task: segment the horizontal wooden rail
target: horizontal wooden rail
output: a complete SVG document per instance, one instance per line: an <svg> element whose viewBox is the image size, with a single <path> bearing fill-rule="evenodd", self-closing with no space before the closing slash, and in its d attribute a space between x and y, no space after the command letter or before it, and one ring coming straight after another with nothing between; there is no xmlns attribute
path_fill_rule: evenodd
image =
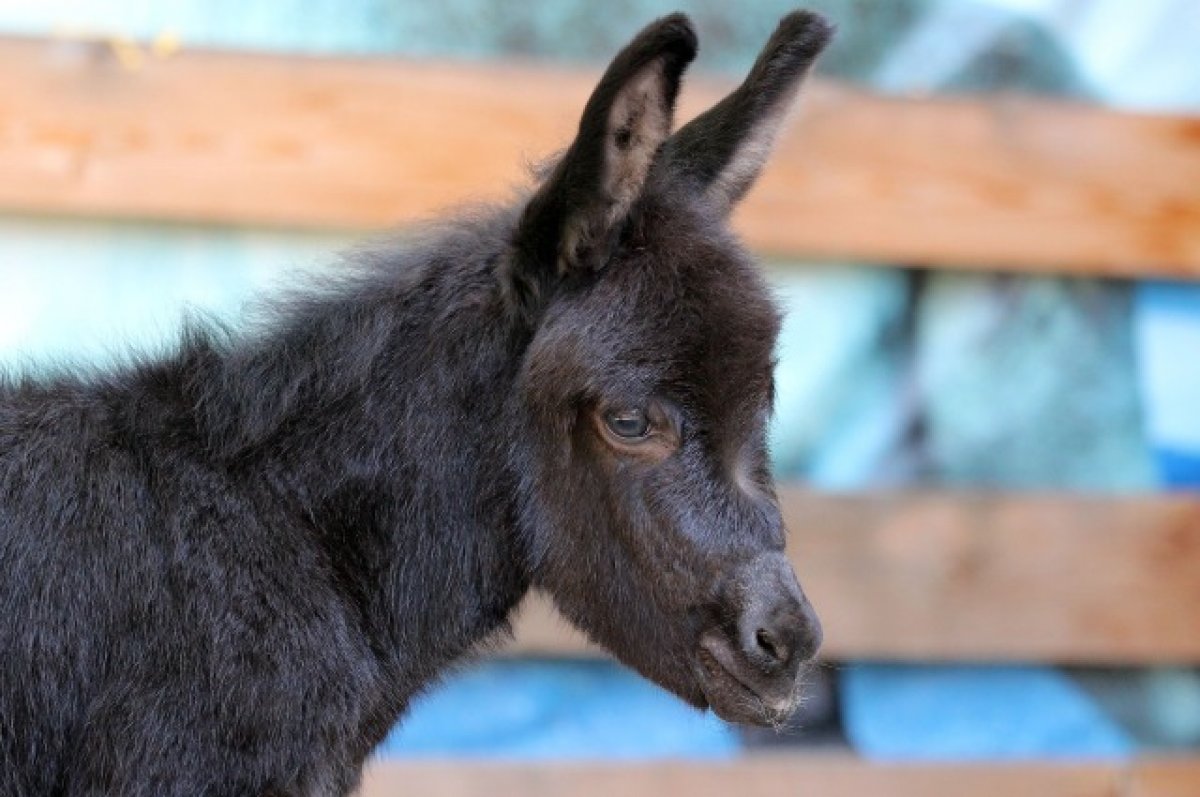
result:
<svg viewBox="0 0 1200 797"><path fill-rule="evenodd" d="M1131 763L882 764L865 762L848 757L795 754L745 759L727 763L691 763L677 762L627 765L482 763L465 761L441 762L379 762L367 771L360 797L396 797L409 794L435 794L445 797L545 797L567 795L574 797L661 797L666 794L693 797L790 797L794 795L819 795L823 797L999 797L1193 797L1200 793L1200 762L1194 760Z"/></svg>
<svg viewBox="0 0 1200 797"><path fill-rule="evenodd" d="M347 60L198 52L131 62L92 42L0 41L0 210L231 223L367 228L396 224L467 199L501 197L525 180L522 165L566 144L596 73L505 64L457 65L407 61ZM761 183L740 211L736 223L751 245L766 254L860 259L943 266L1137 276L1200 276L1200 119L1151 117L1007 96L978 100L890 99L818 82ZM729 85L696 78L686 87L680 115L687 117L712 103Z"/></svg>
<svg viewBox="0 0 1200 797"><path fill-rule="evenodd" d="M826 636L824 654L831 659L870 658L901 660L1035 660L1068 663L1117 664L1200 662L1200 499L1180 497L1092 497L1057 495L914 494L834 496L784 489L781 498L792 538L790 548L800 579L823 620ZM545 655L571 655L596 652L543 601L534 601L518 619L514 651Z"/></svg>

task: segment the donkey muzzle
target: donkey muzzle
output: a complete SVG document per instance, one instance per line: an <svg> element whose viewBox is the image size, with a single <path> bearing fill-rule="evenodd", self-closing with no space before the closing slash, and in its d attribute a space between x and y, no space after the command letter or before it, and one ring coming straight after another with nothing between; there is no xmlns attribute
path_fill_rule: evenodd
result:
<svg viewBox="0 0 1200 797"><path fill-rule="evenodd" d="M782 554L772 553L754 559L735 573L729 590L725 616L737 618L709 629L700 634L697 656L698 679L711 708L724 719L735 722L776 725L785 721L795 708L801 696L803 665L814 657L822 641L821 626L811 605L800 588L790 564Z"/></svg>

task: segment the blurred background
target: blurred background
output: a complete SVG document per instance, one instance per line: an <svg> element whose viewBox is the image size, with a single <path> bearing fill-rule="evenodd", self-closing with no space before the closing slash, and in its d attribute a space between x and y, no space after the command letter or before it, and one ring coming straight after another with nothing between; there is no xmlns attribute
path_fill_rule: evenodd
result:
<svg viewBox="0 0 1200 797"><path fill-rule="evenodd" d="M738 761L759 755L836 756L864 762L1131 761L1164 754L1200 755L1200 490L1200 81L1200 5L1193 0L812 0L841 30L818 70L823 81L799 115L758 196L738 219L786 305L772 455L787 497L796 562L825 620L830 645L805 707L783 733L747 732L699 714L600 655L583 649L548 617L512 653L466 667L424 698L378 753L382 759ZM691 14L702 36L695 83L723 87L742 75L790 1L539 0L535 2L363 0L0 0L0 192L0 366L31 371L112 363L129 351L169 347L188 307L236 320L248 298L329 268L363 235L462 199L505 196L522 165L564 143L597 70L647 20L678 8ZM430 121L430 112L402 94L365 111L336 96L320 125L306 117L269 153L244 145L246 130L287 129L290 120L237 97L330 75L323 87L353 96L361 57L365 97L387 97L386 71L438 83L455 124L428 134L495 142L533 130L494 166L509 184L428 169L407 181L413 163L441 164L447 156L369 140L372 119ZM514 64L512 92L546 96L545 107L473 102L472 81ZM255 159L290 157L288 146L316 148L280 167ZM346 154L362 145L397 175ZM187 106L205 123L188 146Z"/></svg>

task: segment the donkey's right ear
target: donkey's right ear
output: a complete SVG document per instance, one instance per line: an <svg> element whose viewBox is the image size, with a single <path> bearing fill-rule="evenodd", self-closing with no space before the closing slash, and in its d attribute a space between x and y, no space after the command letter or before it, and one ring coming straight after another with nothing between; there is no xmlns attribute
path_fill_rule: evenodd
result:
<svg viewBox="0 0 1200 797"><path fill-rule="evenodd" d="M678 14L661 19L642 30L612 61L584 108L577 136L526 206L514 238L516 269L538 272L512 275L518 279L538 281L575 270L597 270L608 261L633 204L641 194L655 156L671 132L675 102L683 72L696 54L697 40L688 18Z"/></svg>

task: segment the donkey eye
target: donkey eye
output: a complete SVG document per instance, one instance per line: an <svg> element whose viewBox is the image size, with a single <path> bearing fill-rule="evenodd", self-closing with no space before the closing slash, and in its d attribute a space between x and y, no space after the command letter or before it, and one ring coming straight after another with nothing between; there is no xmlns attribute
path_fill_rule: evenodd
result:
<svg viewBox="0 0 1200 797"><path fill-rule="evenodd" d="M627 439L638 439L646 436L649 430L650 424L645 412L641 410L622 410L606 413L605 422L610 430L619 437Z"/></svg>

